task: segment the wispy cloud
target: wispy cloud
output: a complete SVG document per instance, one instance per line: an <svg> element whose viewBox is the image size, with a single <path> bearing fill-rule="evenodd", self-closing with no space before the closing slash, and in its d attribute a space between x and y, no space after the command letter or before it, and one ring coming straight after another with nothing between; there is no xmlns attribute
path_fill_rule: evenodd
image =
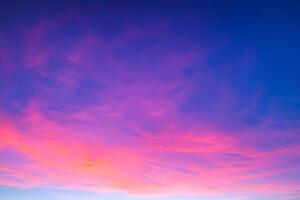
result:
<svg viewBox="0 0 300 200"><path fill-rule="evenodd" d="M99 22L92 17L72 12L65 17L58 17L44 20L32 26L22 37L16 36L21 42L21 53L18 54L0 41L0 49L1 69L8 78L2 79L5 84L12 83L10 87L0 88L1 105L0 122L0 153L7 156L0 159L0 184L22 188L43 187L74 188L100 192L118 192L137 195L233 195L240 199L250 193L258 193L264 195L287 195L293 193L300 183L299 175L299 128L280 127L280 121L268 110L263 86L259 82L252 79L255 65L255 52L247 48L231 59L219 63L215 61L215 53L225 53L221 50L193 44L183 37L172 32L176 24L165 19L150 22L144 26L123 20L117 31L103 32L96 26ZM25 91L29 92L17 94L10 91ZM23 84L16 84L20 76ZM15 106L11 101L22 102ZM277 127L269 121L276 120ZM225 48L220 43L220 49ZM11 72L12 68L19 69Z"/></svg>

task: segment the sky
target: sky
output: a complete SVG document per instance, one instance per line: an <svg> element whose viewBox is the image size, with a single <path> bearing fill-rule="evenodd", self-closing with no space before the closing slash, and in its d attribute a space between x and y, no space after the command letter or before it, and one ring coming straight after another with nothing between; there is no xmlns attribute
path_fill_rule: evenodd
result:
<svg viewBox="0 0 300 200"><path fill-rule="evenodd" d="M219 0L105 1L78 0L70 1L4 1L0 2L0 200L208 200L295 200L300 199L300 49L300 4L296 1L223 1Z"/></svg>

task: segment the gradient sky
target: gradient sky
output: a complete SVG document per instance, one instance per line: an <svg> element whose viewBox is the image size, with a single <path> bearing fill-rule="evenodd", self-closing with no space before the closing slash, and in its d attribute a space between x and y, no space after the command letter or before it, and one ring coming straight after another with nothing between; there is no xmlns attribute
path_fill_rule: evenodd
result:
<svg viewBox="0 0 300 200"><path fill-rule="evenodd" d="M74 1L1 1L0 6L0 200L200 200L300 200L300 33L300 4L295 1L180 1L176 0L150 1Z"/></svg>

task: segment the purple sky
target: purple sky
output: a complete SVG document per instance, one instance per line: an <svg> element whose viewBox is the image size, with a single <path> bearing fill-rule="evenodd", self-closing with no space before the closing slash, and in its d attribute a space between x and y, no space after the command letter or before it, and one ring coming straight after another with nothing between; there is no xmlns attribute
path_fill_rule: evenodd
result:
<svg viewBox="0 0 300 200"><path fill-rule="evenodd" d="M3 1L0 5L0 199L11 200L37 199L46 198L62 200L87 200L103 199L146 200L217 199L294 200L300 197L300 123L299 36L299 4L292 2L270 3L246 1L164 1L131 1L127 3L120 1L91 1L13 2Z"/></svg>

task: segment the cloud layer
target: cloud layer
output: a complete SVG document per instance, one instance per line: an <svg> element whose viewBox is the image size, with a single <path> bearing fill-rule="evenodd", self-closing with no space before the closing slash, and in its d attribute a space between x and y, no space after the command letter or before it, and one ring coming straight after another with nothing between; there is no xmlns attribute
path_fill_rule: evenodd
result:
<svg viewBox="0 0 300 200"><path fill-rule="evenodd" d="M29 26L19 27L13 36L4 31L0 34L1 85L0 90L0 181L1 185L25 188L36 187L74 188L102 192L120 192L128 194L143 195L181 194L186 195L233 195L239 199L250 194L277 195L299 195L298 185L300 185L299 170L300 159L299 126L287 126L277 115L276 101L269 99L260 81L254 78L256 60L254 51L250 48L245 48L226 59L222 59L231 44L228 40L209 48L205 42L195 44L188 38L176 32L176 24L167 19L151 20L144 25L136 21L121 20L105 29L108 22L74 9L71 13L42 18Z"/></svg>

